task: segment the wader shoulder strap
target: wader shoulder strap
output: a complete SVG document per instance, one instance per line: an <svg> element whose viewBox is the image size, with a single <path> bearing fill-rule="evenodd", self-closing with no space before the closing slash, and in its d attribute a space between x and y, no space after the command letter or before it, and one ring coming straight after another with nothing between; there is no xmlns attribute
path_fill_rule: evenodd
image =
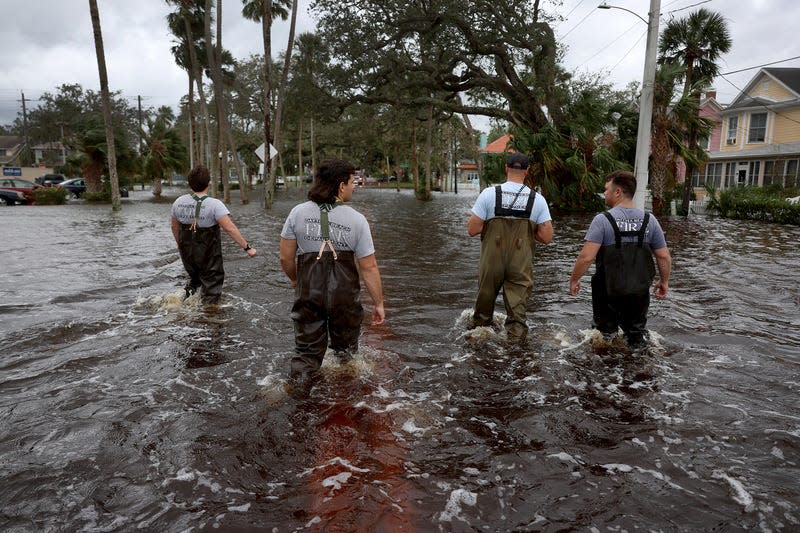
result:
<svg viewBox="0 0 800 533"><path fill-rule="evenodd" d="M317 258L320 259L324 251L326 245L329 247L335 260L338 258L337 253L330 238L330 230L328 213L341 203L338 201L332 204L319 204L320 212L320 229L322 240Z"/></svg>
<svg viewBox="0 0 800 533"><path fill-rule="evenodd" d="M205 196L200 197L195 194L191 194L191 197L196 201L195 212L193 221L191 225L191 229L193 232L196 231L197 225L197 220L199 217L201 209L201 203L209 196L203 195Z"/></svg>
<svg viewBox="0 0 800 533"><path fill-rule="evenodd" d="M515 203L520 194L526 187L523 185L516 193L510 204L510 208L502 208L502 189L500 185L495 186L495 217L502 217L530 218L536 194L536 192L532 190L529 196L528 201L524 210L518 209L513 209Z"/></svg>
<svg viewBox="0 0 800 533"><path fill-rule="evenodd" d="M643 245L645 235L650 216L649 213L645 212L642 224L638 231L629 231L621 232L618 227L616 220L607 210L603 213L608 220L614 232L615 240L615 248L621 248L621 236L637 236L637 247L641 248Z"/></svg>

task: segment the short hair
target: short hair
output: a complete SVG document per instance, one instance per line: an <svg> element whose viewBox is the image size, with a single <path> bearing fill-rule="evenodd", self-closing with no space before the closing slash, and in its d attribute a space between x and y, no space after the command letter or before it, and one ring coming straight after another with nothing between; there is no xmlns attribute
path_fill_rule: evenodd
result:
<svg viewBox="0 0 800 533"><path fill-rule="evenodd" d="M624 170L617 170L607 175L606 182L611 181L613 186L619 187L626 198L632 198L635 194L637 186L637 181L635 176L632 172Z"/></svg>
<svg viewBox="0 0 800 533"><path fill-rule="evenodd" d="M308 199L319 204L324 203L334 203L339 190L339 184L348 182L351 175L355 173L355 167L350 163L344 160L338 159L330 159L322 162L319 166L308 193Z"/></svg>
<svg viewBox="0 0 800 533"><path fill-rule="evenodd" d="M200 192L206 189L210 182L210 173L208 168L203 165L197 165L189 171L187 178L189 186L193 192Z"/></svg>

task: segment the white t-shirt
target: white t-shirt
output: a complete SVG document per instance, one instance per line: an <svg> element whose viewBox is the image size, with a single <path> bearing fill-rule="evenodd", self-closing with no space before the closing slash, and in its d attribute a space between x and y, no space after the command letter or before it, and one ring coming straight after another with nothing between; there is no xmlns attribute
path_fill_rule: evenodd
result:
<svg viewBox="0 0 800 533"><path fill-rule="evenodd" d="M501 197L502 207L525 211L531 190L522 184L507 181L501 185ZM495 208L496 198L495 185L486 188L481 192L472 209L472 213L484 221L495 217ZM551 217L547 203L543 196L537 193L534 202L530 217L531 220L539 224L549 221Z"/></svg>
<svg viewBox="0 0 800 533"><path fill-rule="evenodd" d="M215 226L218 220L223 217L230 214L228 209L223 202L218 199L206 196L201 203L201 208L197 223L197 227L203 228ZM172 206L171 213L181 224L192 224L195 216L196 203L191 194L185 194L176 199Z"/></svg>
<svg viewBox="0 0 800 533"><path fill-rule="evenodd" d="M353 251L357 260L375 253L374 246L369 226L365 217L350 206L339 204L328 213L330 239L336 250L347 251ZM320 221L320 210L318 204L312 201L308 201L294 207L289 214L281 232L281 237L297 241L298 253L318 253L322 239Z"/></svg>

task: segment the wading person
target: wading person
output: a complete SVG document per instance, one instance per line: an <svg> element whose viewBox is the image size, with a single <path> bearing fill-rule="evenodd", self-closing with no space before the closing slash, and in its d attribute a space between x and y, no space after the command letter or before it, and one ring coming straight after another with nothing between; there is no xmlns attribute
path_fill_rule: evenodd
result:
<svg viewBox="0 0 800 533"><path fill-rule="evenodd" d="M615 171L607 176L604 193L605 204L610 209L595 216L586 234L584 245L574 265L569 284L570 295L577 295L581 286L580 279L596 259L596 271L591 280L593 316L593 326L608 338L616 334L620 326L629 345L634 348L644 345L647 340L646 322L650 299L650 288L655 277L654 256L658 267L659 279L653 288L657 298L666 298L671 270L671 257L667 247L663 231L655 217L645 211L633 207L633 199L636 189L636 177L629 171Z"/></svg>
<svg viewBox="0 0 800 533"><path fill-rule="evenodd" d="M226 231L237 244L251 257L256 256L256 250L249 245L232 220L228 209L223 202L217 199L207 196L210 180L209 170L202 165L192 168L188 175L188 183L192 193L183 195L176 199L171 208L171 228L185 269L190 278L185 287L186 298L201 288L201 301L205 304L217 304L221 297L224 275L220 228Z"/></svg>
<svg viewBox="0 0 800 533"><path fill-rule="evenodd" d="M509 339L519 341L527 336L526 312L527 302L532 290L533 278L532 264L534 240L547 245L553 239L553 230L550 213L545 199L523 183L527 173L528 157L515 151L508 156L506 171L507 181L501 185L484 189L479 195L467 224L468 234L473 237L481 234L481 248L478 277L478 292L472 320L473 327L490 325L492 321L496 299L501 289L507 315L505 327Z"/></svg>
<svg viewBox="0 0 800 533"><path fill-rule="evenodd" d="M290 362L290 389L301 393L309 389L312 377L320 367L329 343L339 362L347 362L358 348L358 339L364 312L360 300L360 275L373 302L372 324L382 324L385 318L382 284L369 225L365 217L350 206L343 205L352 198L355 187L355 168L348 162L341 160L328 160L321 163L308 193L308 201L294 207L289 214L282 229L280 244L280 263L295 290L295 300L291 312L295 334L295 353Z"/></svg>

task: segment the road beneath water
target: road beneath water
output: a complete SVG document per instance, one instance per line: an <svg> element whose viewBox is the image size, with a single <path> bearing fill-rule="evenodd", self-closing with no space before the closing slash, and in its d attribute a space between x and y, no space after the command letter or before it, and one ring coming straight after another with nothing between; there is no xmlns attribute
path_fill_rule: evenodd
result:
<svg viewBox="0 0 800 533"><path fill-rule="evenodd" d="M391 190L358 190L353 203L371 222L387 297L387 324L363 330L359 357L345 367L326 361L319 384L304 402L286 398L282 385L294 344L289 311L294 295L278 264L278 239L283 220L303 192L280 191L274 208L265 214L257 204L232 206L234 219L261 255L250 260L228 239L224 246L227 277L223 305L210 311L180 297L184 276L169 229L169 203L152 203L148 192L134 191L119 214L108 206L0 207L3 236L0 276L0 529L7 531L246 531L379 531L642 530L793 531L800 529L800 247L800 228L707 218L662 219L675 262L669 300L653 301L649 326L655 341L647 353L631 354L619 346L597 343L590 329L590 294L569 297L566 283L590 216L558 216L554 244L537 248L527 347L510 348L493 328L466 333L466 320L475 295L479 241L466 237L465 222L477 192L437 195L427 204Z"/></svg>

